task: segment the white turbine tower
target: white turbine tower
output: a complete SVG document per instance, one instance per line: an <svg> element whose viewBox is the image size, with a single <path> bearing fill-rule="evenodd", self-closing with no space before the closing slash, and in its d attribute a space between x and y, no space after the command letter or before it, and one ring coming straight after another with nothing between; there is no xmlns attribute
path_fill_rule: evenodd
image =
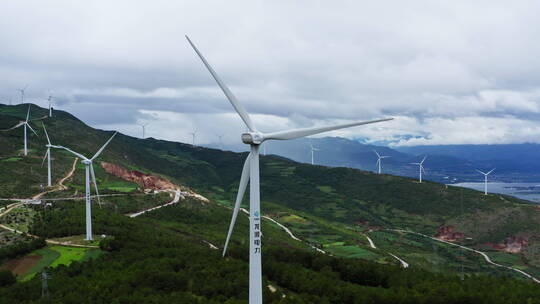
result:
<svg viewBox="0 0 540 304"><path fill-rule="evenodd" d="M312 144L310 143L311 159L311 164L314 165L314 152L316 151L320 151L320 149L314 148Z"/></svg>
<svg viewBox="0 0 540 304"><path fill-rule="evenodd" d="M423 165L424 162L427 157L426 155L422 160L421 162L417 163L410 163L414 165L418 165L419 167L419 183L422 183L422 175L423 171L425 174L425 171Z"/></svg>
<svg viewBox="0 0 540 304"><path fill-rule="evenodd" d="M197 132L197 130L193 130L195 131L188 133L192 135L192 146L195 146L195 139Z"/></svg>
<svg viewBox="0 0 540 304"><path fill-rule="evenodd" d="M46 154L45 153L42 163L42 167L46 158L47 158L48 168L48 187L51 187L52 185L51 165L51 147L53 147L50 141L50 139L47 132L44 124L42 124L43 126L44 132L46 136L47 140L47 146L46 144L47 149Z"/></svg>
<svg viewBox="0 0 540 304"><path fill-rule="evenodd" d="M250 232L250 243L249 248L250 252L249 265L249 304L255 304L262 303L261 236L260 189L259 180L259 152L260 144L267 140L286 140L304 137L324 132L361 125L390 120L393 118L361 122L357 122L326 127L321 127L298 129L269 133L263 133L257 130L248 113L225 84L221 80L214 70L187 36L186 37L188 41L222 90L229 101L246 125L249 131L241 135L241 138L244 143L250 145L250 152L244 164L241 176L239 188L228 233L223 252L223 255L225 255L230 238L248 181L250 181L250 206L249 210Z"/></svg>
<svg viewBox="0 0 540 304"><path fill-rule="evenodd" d="M484 175L484 194L486 195L488 194L487 189L488 179L488 175L494 171L495 169L494 167L493 169L486 173L481 171L477 169L476 171Z"/></svg>
<svg viewBox="0 0 540 304"><path fill-rule="evenodd" d="M29 104L27 113L26 120L25 121L21 121L16 125L8 129L2 130L0 131L9 131L17 128L21 126L24 126L24 153L25 157L27 154L27 127L33 132L37 135L37 134L34 129L30 126L29 122L30 110L31 104Z"/></svg>
<svg viewBox="0 0 540 304"><path fill-rule="evenodd" d="M52 117L52 99L56 97L50 95L50 90L49 93L47 100L48 102L49 113L49 117Z"/></svg>
<svg viewBox="0 0 540 304"><path fill-rule="evenodd" d="M377 151L373 150L376 155L377 155L378 159L376 163L376 165L378 168L378 174L381 174L382 162L381 160L385 158L389 158L392 156L383 156L379 155L379 153Z"/></svg>
<svg viewBox="0 0 540 304"><path fill-rule="evenodd" d="M68 151L81 159L81 161L85 166L86 171L85 176L85 182L86 214L86 240L93 240L92 232L91 209L91 198L90 194L91 190L90 183L90 176L92 180L95 188L97 200L99 205L101 206L97 184L95 175L93 167L93 162L102 152L114 137L117 133L116 131L110 138L96 153L93 157L89 159L81 154L74 151L68 148L61 146L50 146L56 148L63 149Z"/></svg>
<svg viewBox="0 0 540 304"><path fill-rule="evenodd" d="M24 102L25 90L27 89L28 85L28 83L24 88L20 89L17 89L17 91L19 91L21 95L21 104L25 103Z"/></svg>
<svg viewBox="0 0 540 304"><path fill-rule="evenodd" d="M147 129L145 129L147 125L148 127L149 123L145 123L140 125L142 128L142 139L145 139L145 130Z"/></svg>

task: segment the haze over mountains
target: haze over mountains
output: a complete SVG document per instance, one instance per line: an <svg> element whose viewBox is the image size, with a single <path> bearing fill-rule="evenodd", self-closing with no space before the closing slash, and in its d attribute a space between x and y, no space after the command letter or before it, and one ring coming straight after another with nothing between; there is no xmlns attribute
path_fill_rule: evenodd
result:
<svg viewBox="0 0 540 304"><path fill-rule="evenodd" d="M383 160L383 173L412 177L418 176L417 166L409 164L417 162L427 155L425 166L427 173L424 177L429 180L446 183L482 181L482 176L477 173L475 169L485 170L496 169L490 179L496 181L513 182L540 181L540 144L477 145L447 145L425 146L389 147L366 144L353 140L337 137L301 139L286 142L280 141L262 145L267 154L279 155L297 161L307 163L311 163L311 153L310 144L320 151L314 151L314 164L337 167L342 166L372 171L376 171L377 155L372 151L376 150L381 155L392 156ZM235 151L246 151L245 145L223 145L216 143L207 146Z"/></svg>

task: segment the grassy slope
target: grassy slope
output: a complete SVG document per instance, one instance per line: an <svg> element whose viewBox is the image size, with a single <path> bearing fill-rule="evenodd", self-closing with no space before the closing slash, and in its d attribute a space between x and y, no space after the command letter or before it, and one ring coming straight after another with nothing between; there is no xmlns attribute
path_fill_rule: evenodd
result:
<svg viewBox="0 0 540 304"><path fill-rule="evenodd" d="M321 246L336 238L367 249L365 241L359 236L352 237L350 231L366 229L365 225L389 228L407 228L432 235L440 225L451 224L474 239L472 244L486 242L501 242L509 235L538 235L540 228L535 225L539 219L533 207L517 199L496 195L484 196L476 191L451 187L429 182L419 184L411 179L386 175L380 175L347 168L330 168L296 163L279 157L263 156L261 160L261 190L264 212L286 211L312 217L312 221L317 221L318 230L333 231L325 236L303 234L309 239ZM242 164L246 154L227 152L212 149L194 148L189 145L152 139L142 140L118 134L100 158L114 163L167 177L176 183L190 187L221 204L230 206L234 198ZM69 114L57 111L55 117L45 120L53 143L68 146L84 154L92 155L111 134L90 128ZM13 162L1 162L0 183L15 186L0 193L4 195L13 193L22 196L37 192L39 182L44 179L45 170L33 170L34 175L28 175L28 171L41 161L36 158L29 157ZM0 134L0 157L8 159L14 156L22 141L20 130ZM24 116L26 107L21 106L1 106L0 111L0 128L9 126L18 120L12 116ZM103 172L96 166L100 185L115 185L120 180ZM64 153L55 153L58 157L59 172L66 172L71 163L71 156ZM30 147L37 155L44 154L44 142L41 138L30 140ZM82 171L78 169L72 184L77 189L82 185ZM419 249L418 253L425 262L435 253ZM31 115L38 117L45 114L45 110L34 107ZM532 253L526 262L539 266L539 261ZM507 220L510 214L520 214L519 220ZM24 167L6 167L12 163L24 164ZM399 248L389 243L390 249L399 253ZM86 141L77 140L81 134L85 134ZM484 230L473 227L491 227ZM113 191L103 188L104 193Z"/></svg>

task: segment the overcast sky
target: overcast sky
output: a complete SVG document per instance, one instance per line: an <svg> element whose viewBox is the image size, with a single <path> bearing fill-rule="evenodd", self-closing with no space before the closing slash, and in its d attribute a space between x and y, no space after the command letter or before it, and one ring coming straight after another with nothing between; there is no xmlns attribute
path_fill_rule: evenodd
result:
<svg viewBox="0 0 540 304"><path fill-rule="evenodd" d="M148 122L147 136L191 143L190 131L197 130L197 144L216 142L218 134L225 134L223 141L230 143L239 142L243 124L185 39L185 33L189 36L252 115L256 125L261 131L275 131L290 128L328 125L339 122L394 117L395 121L354 128L327 134L397 145L501 143L540 142L540 18L540 2L535 1L249 1L0 1L0 98L20 103L20 95L16 90L28 84L26 99L45 106L48 88L57 99L54 107L69 111L94 127L118 130L129 135L141 136L141 128L137 124Z"/></svg>

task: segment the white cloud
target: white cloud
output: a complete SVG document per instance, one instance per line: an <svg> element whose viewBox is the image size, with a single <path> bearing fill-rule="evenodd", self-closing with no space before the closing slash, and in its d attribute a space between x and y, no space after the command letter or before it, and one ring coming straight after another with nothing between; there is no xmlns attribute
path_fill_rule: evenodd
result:
<svg viewBox="0 0 540 304"><path fill-rule="evenodd" d="M117 1L92 1L83 5L71 1L53 0L54 4L29 1L3 1L0 5L0 97L18 99L15 90L29 83L28 100L45 99L48 87L59 97L57 107L71 111L92 125L113 128L138 134L136 123L142 119L154 119L148 135L166 139L190 141L186 134L194 128L200 129L200 142L213 141L216 126L234 138L244 127L182 35L188 33L232 90L255 117L261 129L268 131L390 116L398 118L395 122L340 131L331 135L389 140L417 134L421 138L403 139L397 144L540 142L540 133L535 126L539 113L540 91L540 41L537 37L539 3L530 1L517 2L497 1L384 1L370 2L346 1L339 3L316 1L231 2L213 1L204 2L161 0L149 2Z"/></svg>

